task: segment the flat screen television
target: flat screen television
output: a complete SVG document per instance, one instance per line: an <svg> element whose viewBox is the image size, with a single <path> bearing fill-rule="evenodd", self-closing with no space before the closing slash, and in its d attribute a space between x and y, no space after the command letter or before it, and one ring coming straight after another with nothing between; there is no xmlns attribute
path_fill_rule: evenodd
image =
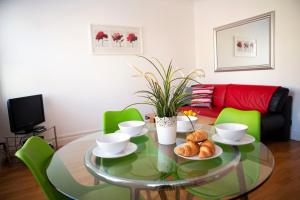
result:
<svg viewBox="0 0 300 200"><path fill-rule="evenodd" d="M37 95L23 97L10 99L7 102L8 112L11 132L18 133L27 133L32 132L35 126L45 121L43 102L43 98L41 94Z"/></svg>

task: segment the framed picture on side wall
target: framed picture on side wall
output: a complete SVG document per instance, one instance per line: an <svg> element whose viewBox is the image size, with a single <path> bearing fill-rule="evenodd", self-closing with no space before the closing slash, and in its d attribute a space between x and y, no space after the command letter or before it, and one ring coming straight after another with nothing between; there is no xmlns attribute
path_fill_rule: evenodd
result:
<svg viewBox="0 0 300 200"><path fill-rule="evenodd" d="M234 71L251 70L274 69L274 24L275 12L274 11L232 23L215 28L214 29L214 46L215 68L215 72Z"/></svg>
<svg viewBox="0 0 300 200"><path fill-rule="evenodd" d="M142 45L142 32L141 27L137 27L115 26L105 25L91 24L91 31L92 49L94 54L142 54L143 50Z"/></svg>

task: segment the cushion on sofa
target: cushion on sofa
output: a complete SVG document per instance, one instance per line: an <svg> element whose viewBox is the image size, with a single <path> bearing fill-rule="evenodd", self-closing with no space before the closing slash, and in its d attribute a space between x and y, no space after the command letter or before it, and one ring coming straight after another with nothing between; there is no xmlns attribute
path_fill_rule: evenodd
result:
<svg viewBox="0 0 300 200"><path fill-rule="evenodd" d="M193 86L201 85L199 86L213 86L214 88L213 97L212 101L213 99L213 106L220 107L225 107L225 103L226 89L228 85L229 84L197 84Z"/></svg>
<svg viewBox="0 0 300 200"><path fill-rule="evenodd" d="M223 107L214 107L210 108L204 107L196 107L188 106L184 106L179 109L182 112L188 110L192 110L198 114L199 115L204 115L204 116L216 118L219 114L222 111Z"/></svg>
<svg viewBox="0 0 300 200"><path fill-rule="evenodd" d="M197 85L193 85L195 86L192 86L192 93L191 106L204 107L212 107L212 97L214 90L214 86Z"/></svg>
<svg viewBox="0 0 300 200"><path fill-rule="evenodd" d="M284 106L288 99L289 89L283 87L279 87L274 93L270 101L268 111L271 112L282 112L282 110Z"/></svg>
<svg viewBox="0 0 300 200"><path fill-rule="evenodd" d="M225 99L225 107L231 107L242 110L257 110L262 113L266 113L268 110L269 104L272 97L273 93L277 90L278 86L270 86L248 85L241 85L231 84L227 86L226 98Z"/></svg>

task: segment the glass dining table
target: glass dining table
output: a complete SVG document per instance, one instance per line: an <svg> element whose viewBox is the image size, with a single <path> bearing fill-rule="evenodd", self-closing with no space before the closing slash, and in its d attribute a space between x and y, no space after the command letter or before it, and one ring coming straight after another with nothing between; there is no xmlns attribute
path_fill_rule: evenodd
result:
<svg viewBox="0 0 300 200"><path fill-rule="evenodd" d="M200 198L209 199L213 199L234 198L245 195L259 186L267 180L271 174L274 167L274 158L272 153L263 143L256 141L250 144L239 146L234 146L218 143L224 152L219 156L215 158L206 160L190 160L179 157L174 153L174 148L178 145L185 142L185 138L188 133L177 133L176 145L160 145L157 141L157 137L154 124L147 123L148 133L142 136L131 138L131 142L136 144L138 148L135 152L124 157L116 158L101 158L93 155L93 148L96 147L96 138L104 132L99 131L86 135L67 144L55 152L46 170L47 175L50 181L57 190L74 199L82 199L86 194L99 189L102 185L107 183L123 187L129 188L131 192L131 199L138 199L142 196L146 196L147 192L140 192L150 190L158 191L161 199L167 199L165 191L174 190L176 200L180 198L180 189L185 189L190 196L194 195ZM197 126L209 132L209 137L215 134L213 126L196 124Z"/></svg>

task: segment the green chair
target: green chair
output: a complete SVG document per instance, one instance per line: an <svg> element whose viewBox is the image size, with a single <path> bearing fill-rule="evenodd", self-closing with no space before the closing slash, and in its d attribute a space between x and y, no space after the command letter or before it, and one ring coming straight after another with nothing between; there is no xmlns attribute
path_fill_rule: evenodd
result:
<svg viewBox="0 0 300 200"><path fill-rule="evenodd" d="M47 176L46 171L49 163L53 158L60 159L53 157L54 151L44 140L37 136L33 136L28 139L21 149L18 150L15 155L25 163L30 170L45 194L48 200L59 200L70 199L58 191L56 189L50 182ZM56 173L55 177L59 178L62 177L61 182L68 194L73 197L78 197L78 199L87 199L91 200L106 199L116 200L121 199L130 199L130 193L129 189L108 184L104 184L93 186L84 186L76 182L60 160L54 160L57 164L56 167L60 170L52 169L52 173Z"/></svg>
<svg viewBox="0 0 300 200"><path fill-rule="evenodd" d="M260 120L261 122L261 117L260 112L254 110L250 111L244 111L232 108L224 108L219 115L215 122L215 126L216 124L227 123L240 123L244 124L248 126L248 134L249 134L255 137L256 141L260 141L260 137L261 125Z"/></svg>
<svg viewBox="0 0 300 200"><path fill-rule="evenodd" d="M70 199L57 191L49 181L46 174L46 169L51 159L54 152L54 150L44 141L39 137L34 136L30 138L29 138L23 146L15 153L16 157L17 157L25 163L33 175L45 194L47 198L47 199L51 200L64 199Z"/></svg>
<svg viewBox="0 0 300 200"><path fill-rule="evenodd" d="M129 109L118 111L108 111L104 112L103 119L103 129L105 134L110 133L112 133L118 130L119 129L118 124L121 122L133 120L143 121L143 117L142 116L138 110L134 108L129 108Z"/></svg>
<svg viewBox="0 0 300 200"><path fill-rule="evenodd" d="M214 182L197 187L191 187L187 188L187 191L194 195L198 196L205 199L219 199L236 194L240 191L240 187L238 175L237 176L238 171L234 170L225 176ZM248 125L248 134L249 134L255 137L256 141L260 141L260 122L261 116L258 111L244 111L231 108L224 108L219 115L214 124L229 123L240 123ZM260 153L259 143L255 143L251 144L245 145L239 147L241 154L242 169L244 173L245 179L245 184L246 188L250 189L254 187L255 183L259 178L259 173L260 167L258 158ZM256 148L253 147L256 146Z"/></svg>

